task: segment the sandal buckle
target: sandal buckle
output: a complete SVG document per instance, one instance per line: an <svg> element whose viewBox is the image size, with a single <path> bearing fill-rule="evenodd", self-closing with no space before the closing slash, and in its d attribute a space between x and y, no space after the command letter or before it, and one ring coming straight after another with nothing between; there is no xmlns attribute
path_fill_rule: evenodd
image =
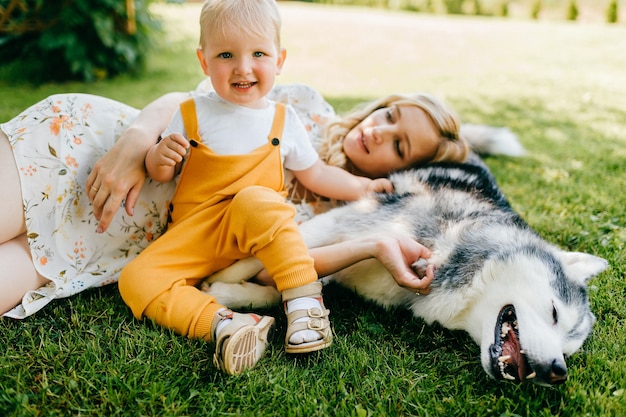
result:
<svg viewBox="0 0 626 417"><path fill-rule="evenodd" d="M320 318L310 318L307 323L307 327L309 330L322 331L328 327L328 322Z"/></svg>
<svg viewBox="0 0 626 417"><path fill-rule="evenodd" d="M231 319L234 317L234 313L233 311L229 309L225 309L225 310L218 311L217 314L219 316L219 320L222 321L227 319Z"/></svg>

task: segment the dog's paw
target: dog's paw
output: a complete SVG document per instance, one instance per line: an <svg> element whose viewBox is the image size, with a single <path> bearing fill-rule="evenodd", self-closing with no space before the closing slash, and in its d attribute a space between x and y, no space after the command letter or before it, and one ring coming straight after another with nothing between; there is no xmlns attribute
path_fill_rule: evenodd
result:
<svg viewBox="0 0 626 417"><path fill-rule="evenodd" d="M427 269L430 264L428 260L420 258L420 259L413 263L411 266L416 275L420 278L422 278L426 277L427 273Z"/></svg>
<svg viewBox="0 0 626 417"><path fill-rule="evenodd" d="M280 294L274 287L264 286L244 281L238 284L219 282L209 284L205 282L201 285L200 290L216 298L217 302L233 309L244 308L265 308L276 305L280 302Z"/></svg>

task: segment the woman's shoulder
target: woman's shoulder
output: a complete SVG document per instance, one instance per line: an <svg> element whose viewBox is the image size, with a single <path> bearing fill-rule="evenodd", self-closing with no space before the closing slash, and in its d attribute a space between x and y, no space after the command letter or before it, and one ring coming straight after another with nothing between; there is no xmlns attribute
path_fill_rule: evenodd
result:
<svg viewBox="0 0 626 417"><path fill-rule="evenodd" d="M323 128L328 121L336 116L334 109L324 98L319 91L305 84L287 84L275 86L270 95L271 99L291 106L304 125L307 132L315 148L317 148L323 135Z"/></svg>
<svg viewBox="0 0 626 417"><path fill-rule="evenodd" d="M326 111L331 111L334 115L334 111L330 105L326 101L320 92L309 85L298 83L291 84L275 85L267 97L275 101L291 105L295 108L306 108L310 110L312 108L316 109L320 108Z"/></svg>

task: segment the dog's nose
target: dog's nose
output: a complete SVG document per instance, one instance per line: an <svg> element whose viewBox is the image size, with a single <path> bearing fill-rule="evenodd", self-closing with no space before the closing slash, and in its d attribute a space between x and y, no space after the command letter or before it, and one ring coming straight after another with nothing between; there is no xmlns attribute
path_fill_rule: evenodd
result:
<svg viewBox="0 0 626 417"><path fill-rule="evenodd" d="M567 368L565 362L560 360L556 359L552 363L549 375L550 383L555 384L559 384L565 382L567 379Z"/></svg>

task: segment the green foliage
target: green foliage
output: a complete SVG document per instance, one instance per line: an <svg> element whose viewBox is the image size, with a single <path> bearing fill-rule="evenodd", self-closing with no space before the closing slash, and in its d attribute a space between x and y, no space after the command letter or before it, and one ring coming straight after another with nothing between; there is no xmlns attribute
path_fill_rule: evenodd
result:
<svg viewBox="0 0 626 417"><path fill-rule="evenodd" d="M576 0L570 0L568 4L567 14L566 15L566 19L571 21L575 21L578 17L579 12Z"/></svg>
<svg viewBox="0 0 626 417"><path fill-rule="evenodd" d="M607 9L606 16L608 24L609 23L616 23L618 20L618 0L611 0Z"/></svg>
<svg viewBox="0 0 626 417"><path fill-rule="evenodd" d="M58 2L39 0L23 0L27 7L26 11L16 10L9 18L8 24L0 34L0 64L11 64L14 69L13 77L24 77L34 82L77 79L87 81L101 79L128 72L136 72L141 69L152 43L150 37L160 29L159 22L152 17L148 10L149 0L135 0L135 17L128 15L126 2L121 0L65 0ZM1 0L3 4L9 0Z"/></svg>
<svg viewBox="0 0 626 417"><path fill-rule="evenodd" d="M425 13L464 15L489 16L538 19L557 20L578 20L579 6L584 3L585 13L585 19L600 20L612 23L616 22L619 18L618 8L620 0L585 0L581 2L574 0L305 0L314 3L320 3L336 5L350 5L368 7L384 8Z"/></svg>
<svg viewBox="0 0 626 417"><path fill-rule="evenodd" d="M499 16L503 17L507 17L509 14L508 0L503 0L500 5Z"/></svg>
<svg viewBox="0 0 626 417"><path fill-rule="evenodd" d="M535 20L538 19L541 12L542 4L542 0L534 0L531 11L531 18Z"/></svg>
<svg viewBox="0 0 626 417"><path fill-rule="evenodd" d="M483 12L480 0L475 0L471 3L473 3L473 14L478 15L482 15Z"/></svg>
<svg viewBox="0 0 626 417"><path fill-rule="evenodd" d="M463 14L463 5L464 1L462 0L444 0L447 12L450 14Z"/></svg>

